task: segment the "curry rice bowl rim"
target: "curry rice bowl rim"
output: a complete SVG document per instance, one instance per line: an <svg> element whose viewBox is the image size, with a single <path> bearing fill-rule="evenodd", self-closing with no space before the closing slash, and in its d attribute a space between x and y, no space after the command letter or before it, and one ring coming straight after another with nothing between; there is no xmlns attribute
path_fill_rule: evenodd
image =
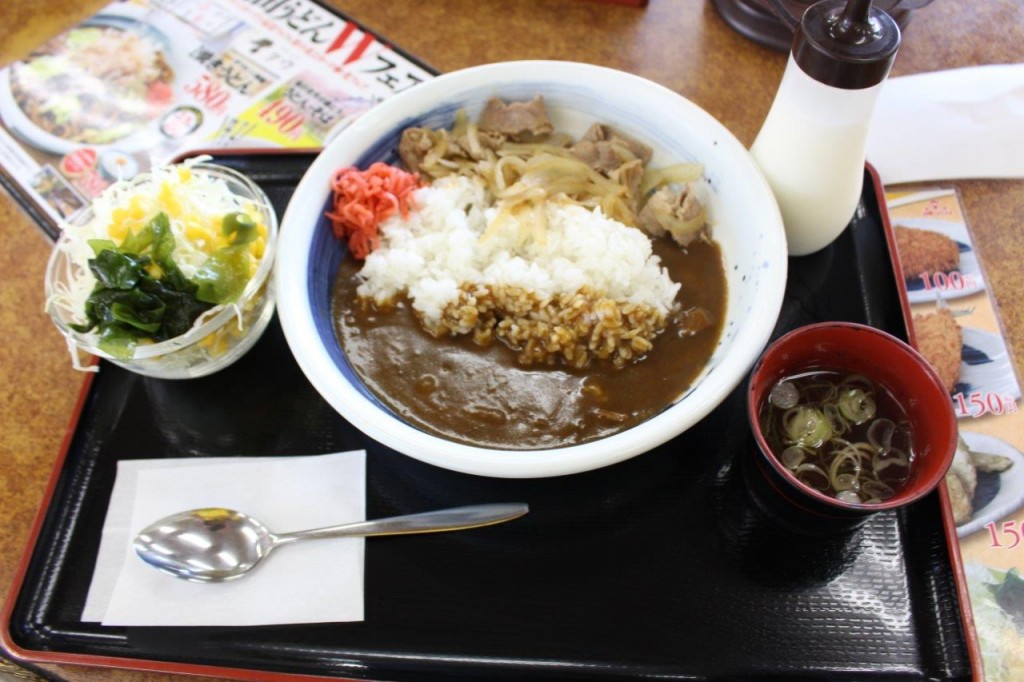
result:
<svg viewBox="0 0 1024 682"><path fill-rule="evenodd" d="M644 78L605 67L569 62L523 60L473 67L437 77L376 105L335 137L316 158L296 188L283 217L275 271L279 315L286 340L305 376L336 411L367 436L418 460L463 473L509 478L547 477L582 472L620 462L669 441L711 412L741 381L768 342L780 310L786 281L787 251L781 216L770 188L748 151L723 125L683 96ZM329 178L337 168L383 157L394 150L382 148L380 140L442 108L449 114L461 105L481 104L490 95L519 98L543 94L557 129L560 112L610 124L656 147L655 160L666 145L700 147L704 156L680 153L673 161L697 160L704 163L716 195L725 187L738 187L743 196L729 210L742 212L746 219L715 240L721 245L729 290L726 322L711 364L676 403L631 429L584 444L534 450L506 450L466 445L432 435L409 425L368 396L365 387L353 385L325 345L325 329L333 329L333 321L318 319L311 296L312 274L328 277L313 264L316 232L330 193ZM746 291L746 311L736 310L739 292L756 284L756 291ZM742 248L750 253L744 271L734 261Z"/></svg>

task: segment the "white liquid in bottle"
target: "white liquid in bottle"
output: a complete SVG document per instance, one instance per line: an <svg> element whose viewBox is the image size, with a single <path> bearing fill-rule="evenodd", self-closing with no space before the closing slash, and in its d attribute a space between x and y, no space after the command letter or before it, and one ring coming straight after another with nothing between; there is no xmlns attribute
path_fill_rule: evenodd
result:
<svg viewBox="0 0 1024 682"><path fill-rule="evenodd" d="M776 197L783 218L790 255L804 255L820 250L829 244L843 231L854 215L862 190L866 142L872 110L883 83L867 88L850 90L829 86L813 79L804 73L791 54L779 90L763 126L750 150L766 177Z"/></svg>
<svg viewBox="0 0 1024 682"><path fill-rule="evenodd" d="M817 0L806 8L798 21L778 0L772 3L781 18L794 28L794 40L782 80L771 109L750 151L775 193L782 215L790 254L798 256L812 253L829 245L849 224L856 211L863 184L866 140L876 100L901 42L900 29L890 15L872 6L872 0Z"/></svg>

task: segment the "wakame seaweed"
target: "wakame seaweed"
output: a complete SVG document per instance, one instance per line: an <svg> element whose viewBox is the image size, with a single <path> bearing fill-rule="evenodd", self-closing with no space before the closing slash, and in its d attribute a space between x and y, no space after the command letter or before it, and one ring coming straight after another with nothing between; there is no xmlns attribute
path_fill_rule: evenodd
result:
<svg viewBox="0 0 1024 682"><path fill-rule="evenodd" d="M98 347L116 358L130 358L138 340L164 341L183 334L192 328L197 318L224 298L216 301L202 300L198 297L199 286L185 276L171 258L175 245L167 215L161 212L137 233L130 233L119 247L109 240L94 240L90 244L97 255L87 263L98 281L85 304L85 313L89 324L71 326L82 333L96 329L100 339ZM214 288L215 278L208 275L202 279L204 286ZM237 288L233 282L225 282L221 288L234 293Z"/></svg>
<svg viewBox="0 0 1024 682"><path fill-rule="evenodd" d="M256 223L245 213L238 212L226 214L222 220L221 231L225 237L231 236L230 242L213 253L195 274L194 281L199 287L196 295L199 300L214 303L221 303L236 299L240 296L249 280L252 257L247 245L259 236Z"/></svg>

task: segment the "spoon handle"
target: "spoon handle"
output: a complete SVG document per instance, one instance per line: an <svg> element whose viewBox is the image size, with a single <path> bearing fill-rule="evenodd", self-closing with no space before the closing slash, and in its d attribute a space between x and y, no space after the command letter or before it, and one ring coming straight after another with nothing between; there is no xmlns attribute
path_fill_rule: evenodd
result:
<svg viewBox="0 0 1024 682"><path fill-rule="evenodd" d="M527 513L529 509L526 503L502 503L470 506L413 514L297 532L276 534L276 541L283 544L299 540L359 536L375 536L412 534L470 529L499 523L517 518Z"/></svg>

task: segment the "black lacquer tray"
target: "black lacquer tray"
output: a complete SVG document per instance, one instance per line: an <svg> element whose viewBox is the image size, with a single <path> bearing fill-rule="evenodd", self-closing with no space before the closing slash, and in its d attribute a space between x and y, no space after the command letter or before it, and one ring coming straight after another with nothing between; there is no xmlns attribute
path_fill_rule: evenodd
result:
<svg viewBox="0 0 1024 682"><path fill-rule="evenodd" d="M602 470L546 480L502 480L459 474L426 465L370 441L335 413L308 383L294 362L276 320L255 348L237 364L208 378L178 382L142 378L105 363L84 390L80 412L55 471L54 482L6 608L3 638L8 649L25 660L92 664L265 680L297 675L417 681L462 679L555 680L675 679L970 680L976 652L964 623L958 561L938 492L899 512L878 513L856 531L816 538L785 530L753 502L744 481L752 441L746 421L743 385L699 425L654 451ZM131 458L314 454L367 448L367 518L491 501L526 501L531 514L512 523L475 531L366 541L365 622L240 628L110 628L80 621L118 460ZM845 320L871 324L906 339L904 310L894 274L876 177L868 168L861 210L837 242L814 256L791 259L787 292L775 335L814 321ZM313 153L218 154L214 161L238 168L258 181L282 210Z"/></svg>

